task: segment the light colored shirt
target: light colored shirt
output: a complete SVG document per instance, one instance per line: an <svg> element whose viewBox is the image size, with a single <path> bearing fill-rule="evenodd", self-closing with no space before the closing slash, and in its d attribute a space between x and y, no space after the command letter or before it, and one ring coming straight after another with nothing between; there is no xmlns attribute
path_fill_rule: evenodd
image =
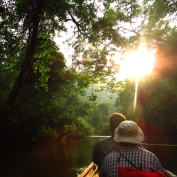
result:
<svg viewBox="0 0 177 177"><path fill-rule="evenodd" d="M123 155L122 157L118 151L114 151L108 154L104 159L102 163L100 175L100 177L118 177L118 165L123 166L127 166L133 169L136 169L123 157L124 156L130 161L135 165L138 169L146 171L151 172L159 171L164 172L161 164L155 154L151 153L151 152L146 150L139 147L124 147L120 149L119 149ZM119 160L119 155L120 157L120 159Z"/></svg>

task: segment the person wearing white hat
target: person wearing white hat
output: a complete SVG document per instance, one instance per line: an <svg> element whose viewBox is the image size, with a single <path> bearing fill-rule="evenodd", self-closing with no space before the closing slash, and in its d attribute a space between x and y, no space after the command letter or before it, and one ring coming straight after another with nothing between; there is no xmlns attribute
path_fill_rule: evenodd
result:
<svg viewBox="0 0 177 177"><path fill-rule="evenodd" d="M139 146L144 140L144 134L140 127L138 127L138 125L133 121L127 120L122 122L121 122L117 128L115 130L114 136L113 140L116 142L119 142L120 146L118 149L108 154L104 159L102 163L100 175L100 177L118 177L119 175L118 170L119 172L118 167L127 167L133 169L137 169L142 171L151 172L158 172L163 176L164 175L164 171L162 166L156 155L151 152L144 149ZM132 177L133 173L129 175Z"/></svg>

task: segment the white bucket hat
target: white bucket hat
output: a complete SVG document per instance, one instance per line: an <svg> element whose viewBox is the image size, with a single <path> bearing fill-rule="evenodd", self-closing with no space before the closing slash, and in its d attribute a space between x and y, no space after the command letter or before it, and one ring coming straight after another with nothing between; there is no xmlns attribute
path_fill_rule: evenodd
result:
<svg viewBox="0 0 177 177"><path fill-rule="evenodd" d="M144 134L143 132L134 121L125 120L127 121L122 121L119 125L115 130L114 135L114 141L117 142L124 142L136 144L142 143L144 140Z"/></svg>

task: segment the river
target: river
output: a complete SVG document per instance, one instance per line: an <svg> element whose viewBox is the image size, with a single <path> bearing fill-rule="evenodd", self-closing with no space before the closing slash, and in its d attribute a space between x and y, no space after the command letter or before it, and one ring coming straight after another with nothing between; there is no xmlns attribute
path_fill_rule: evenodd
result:
<svg viewBox="0 0 177 177"><path fill-rule="evenodd" d="M92 157L93 146L100 137L90 137L84 140L64 141L55 143L43 144L37 145L30 148L28 150L18 151L6 154L1 154L0 163L0 176L5 177L75 177L82 172L84 168L90 164ZM172 171L173 173L177 174L177 146L167 146L169 147L163 146L149 146L148 149L155 153L158 157L165 168Z"/></svg>

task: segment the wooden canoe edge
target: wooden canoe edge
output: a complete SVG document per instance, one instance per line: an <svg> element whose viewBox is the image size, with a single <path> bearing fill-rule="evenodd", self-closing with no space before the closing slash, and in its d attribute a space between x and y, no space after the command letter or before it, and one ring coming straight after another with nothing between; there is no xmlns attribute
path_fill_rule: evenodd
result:
<svg viewBox="0 0 177 177"><path fill-rule="evenodd" d="M79 175L79 177L87 177L87 173L89 177L90 175L89 174L92 170L93 172L93 177L94 175L94 174L98 172L98 168L92 161L89 166L84 170L82 174Z"/></svg>
<svg viewBox="0 0 177 177"><path fill-rule="evenodd" d="M177 177L177 176L170 171L164 169L165 175L168 177Z"/></svg>

